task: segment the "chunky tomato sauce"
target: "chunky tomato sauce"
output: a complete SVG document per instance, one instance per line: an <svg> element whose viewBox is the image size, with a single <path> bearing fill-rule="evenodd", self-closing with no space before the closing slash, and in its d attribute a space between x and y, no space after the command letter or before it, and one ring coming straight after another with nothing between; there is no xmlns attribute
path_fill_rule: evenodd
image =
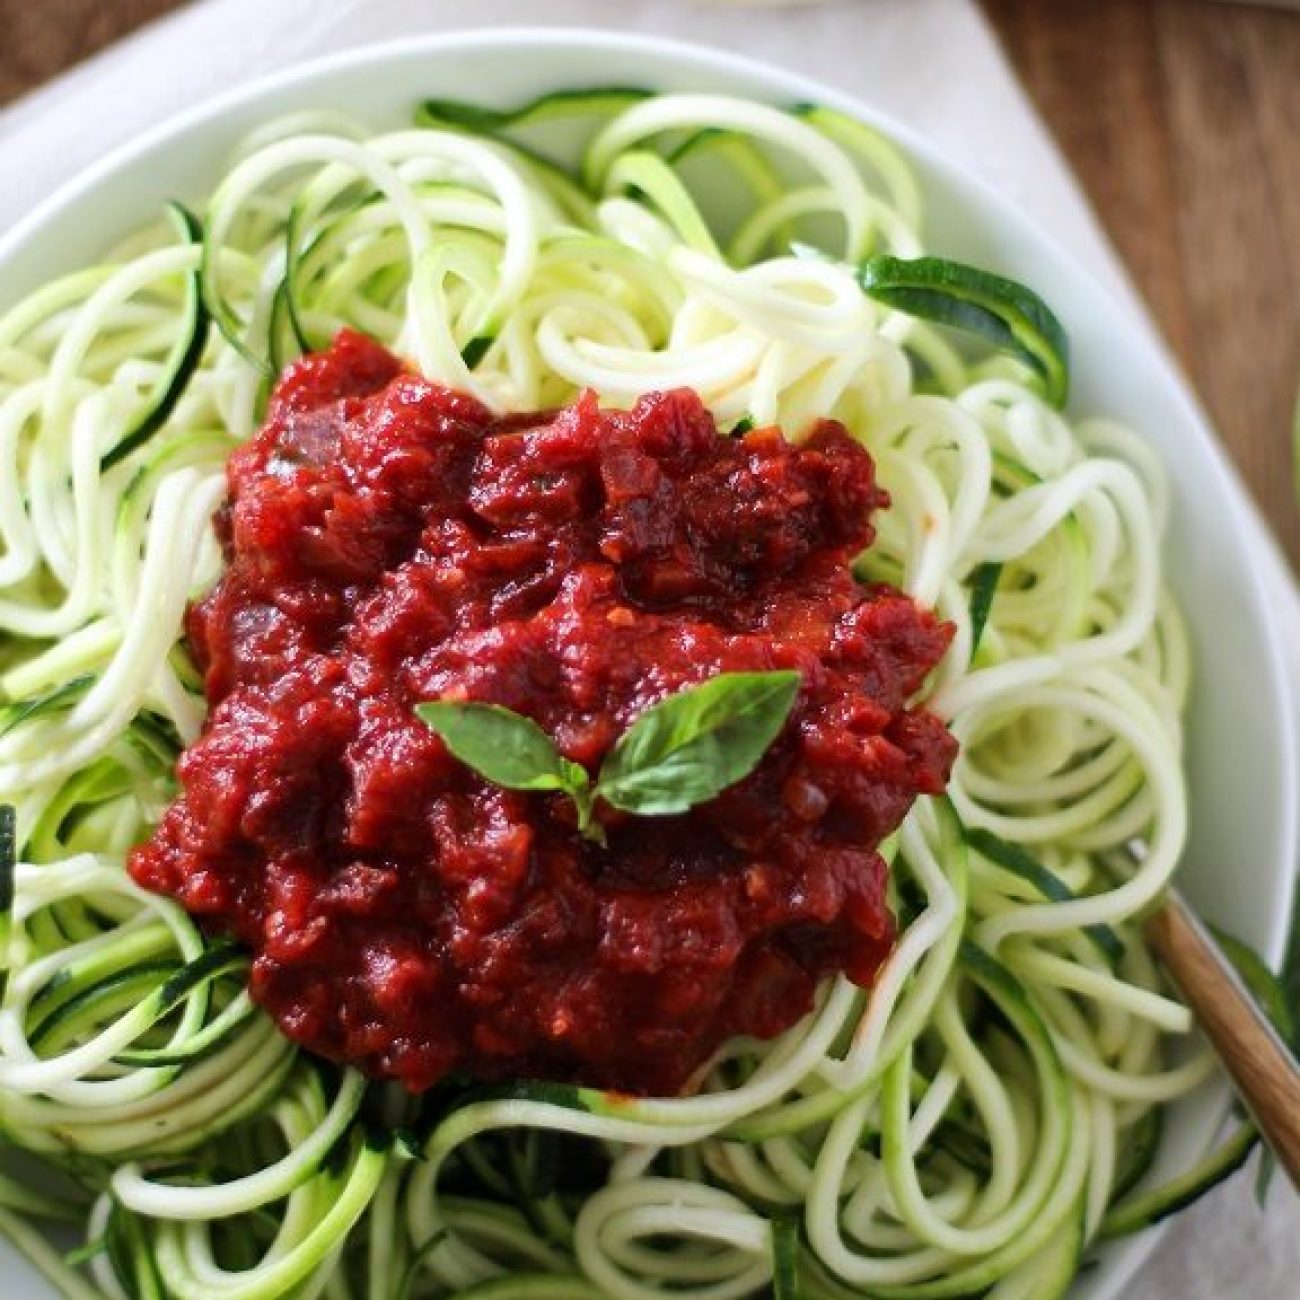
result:
<svg viewBox="0 0 1300 1300"><path fill-rule="evenodd" d="M818 979L835 970L866 986L894 941L879 846L920 793L943 790L956 746L936 717L907 703L946 648L950 630L891 587L859 585L847 566L871 540L870 511L885 504L869 458L835 423L822 423L796 448L770 428L727 439L690 391L649 394L629 413L600 410L591 394L556 414L496 419L477 402L408 373L379 345L345 332L331 349L291 366L276 388L264 430L229 462L229 501L217 520L228 567L214 591L189 613L188 632L212 705L204 734L180 759L181 796L129 865L138 882L169 894L253 950L252 992L288 1035L317 1052L421 1090L448 1073L572 1080L634 1092L672 1093L728 1037L773 1035L809 1011ZM608 847L580 838L566 797L495 788L456 760L412 712L417 701L448 697L494 702L530 716L592 774L619 735L653 702L723 671L799 669L804 685L786 728L750 777L686 815L636 818L602 809Z"/></svg>

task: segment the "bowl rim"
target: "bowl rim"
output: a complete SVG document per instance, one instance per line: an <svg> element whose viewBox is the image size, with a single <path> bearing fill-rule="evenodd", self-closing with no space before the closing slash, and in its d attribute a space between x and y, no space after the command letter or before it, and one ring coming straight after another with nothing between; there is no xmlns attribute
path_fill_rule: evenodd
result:
<svg viewBox="0 0 1300 1300"><path fill-rule="evenodd" d="M1279 567L1267 552L1271 543L1240 476L1139 295L1128 300L1044 226L1026 214L997 185L935 143L923 131L852 94L776 64L695 41L589 26L532 26L526 24L416 33L352 46L293 63L205 98L108 150L100 159L58 186L0 236L0 273L22 260L28 244L36 242L43 227L72 208L117 173L135 166L156 150L276 93L297 90L319 79L422 55L508 47L646 53L684 68L738 76L790 94L795 102L814 99L876 127L933 170L981 196L1003 229L1019 243L1034 245L1128 319L1139 348L1129 352L1129 366L1153 373L1194 435L1225 512L1224 529L1236 536L1250 561L1244 576L1245 597L1261 634L1267 677L1257 697L1277 703L1284 715L1278 731L1278 788L1289 793L1275 810L1278 843L1292 869L1277 872L1276 898L1264 955L1274 965L1285 957L1299 885L1295 865L1300 859L1300 800L1296 796L1300 766L1300 686L1290 673L1279 623L1273 616L1264 573ZM1169 1220L1111 1250L1117 1264L1108 1280L1110 1300L1117 1300L1167 1229Z"/></svg>

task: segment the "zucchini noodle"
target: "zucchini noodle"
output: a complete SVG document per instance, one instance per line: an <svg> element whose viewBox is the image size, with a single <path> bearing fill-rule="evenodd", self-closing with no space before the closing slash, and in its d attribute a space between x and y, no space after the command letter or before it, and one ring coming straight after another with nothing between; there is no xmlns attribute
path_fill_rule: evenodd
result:
<svg viewBox="0 0 1300 1300"><path fill-rule="evenodd" d="M922 255L921 193L905 159L876 131L821 107L782 110L724 96L565 91L510 113L430 101L408 129L378 134L331 111L272 122L249 139L196 219L178 206L98 264L47 285L0 317L0 799L13 813L0 822L0 1134L50 1179L0 1178L0 1226L69 1298L589 1300L992 1296L1004 1300L1062 1296L1095 1240L1146 1224L1169 1207L1140 1184L1156 1154L1160 1109L1204 1080L1211 1066L1142 941L1140 919L1170 881L1188 832L1180 719L1191 681L1187 637L1160 575L1168 492L1153 454L1133 432L1055 410L1039 372L871 294L863 262ZM680 1097L632 1098L560 1085L440 1086L419 1100L301 1054L248 999L245 956L130 880L122 864L174 794L173 762L205 717L201 684L181 634L185 606L216 579L221 559L208 521L223 497L225 457L257 428L272 376L346 325L370 333L428 375L504 411L554 408L586 386L617 406L652 388L695 387L723 426L776 423L795 438L817 417L837 418L870 452L892 500L857 576L898 584L956 628L926 698L962 743L947 798L919 802L889 847L899 941L870 992L830 980L810 1017L771 1042L730 1042ZM1249 1136L1174 1187L1180 1203L1244 1159ZM77 1224L86 1244L63 1256L34 1223ZM569 171L543 150L582 130L582 165Z"/></svg>

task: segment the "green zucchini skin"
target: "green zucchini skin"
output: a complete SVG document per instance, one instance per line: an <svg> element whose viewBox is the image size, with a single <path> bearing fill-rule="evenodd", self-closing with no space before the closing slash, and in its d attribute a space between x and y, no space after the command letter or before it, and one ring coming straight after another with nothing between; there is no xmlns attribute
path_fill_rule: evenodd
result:
<svg viewBox="0 0 1300 1300"><path fill-rule="evenodd" d="M183 312L175 347L165 363L163 372L133 425L102 459L106 471L128 458L147 442L163 426L182 397L202 357L207 343L210 319L203 297L200 271L197 267L188 277ZM182 241L196 247L203 245L203 230L198 218L178 201L168 204L168 213Z"/></svg>
<svg viewBox="0 0 1300 1300"><path fill-rule="evenodd" d="M1056 316L1039 296L1019 282L962 263L931 257L906 260L879 254L865 261L860 272L863 289L870 297L921 318L979 336L1018 357L1040 377L1047 400L1060 409L1067 404L1069 392L1068 337Z"/></svg>

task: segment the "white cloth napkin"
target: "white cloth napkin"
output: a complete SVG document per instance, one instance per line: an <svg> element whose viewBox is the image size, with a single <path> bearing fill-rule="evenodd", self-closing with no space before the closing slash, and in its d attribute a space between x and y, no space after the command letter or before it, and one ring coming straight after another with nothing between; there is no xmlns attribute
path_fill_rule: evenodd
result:
<svg viewBox="0 0 1300 1300"><path fill-rule="evenodd" d="M878 0L784 7L778 1L740 11L735 3L695 3L685 0L550 0L543 7L534 0L399 0L207 0L149 28L0 114L0 229L5 228L64 180L114 146L173 112L246 79L328 51L413 33L481 26L589 25L653 32L722 46L805 72L873 103L924 131L945 151L980 172L1091 266L1135 312L1148 319L1084 200L970 0ZM1180 1218L1128 1291L1133 1300L1283 1300L1300 1295L1300 1203L1279 1177L1266 1211L1256 1209L1249 1175L1240 1175ZM1300 681L1300 599L1276 548L1267 546L1279 610Z"/></svg>

